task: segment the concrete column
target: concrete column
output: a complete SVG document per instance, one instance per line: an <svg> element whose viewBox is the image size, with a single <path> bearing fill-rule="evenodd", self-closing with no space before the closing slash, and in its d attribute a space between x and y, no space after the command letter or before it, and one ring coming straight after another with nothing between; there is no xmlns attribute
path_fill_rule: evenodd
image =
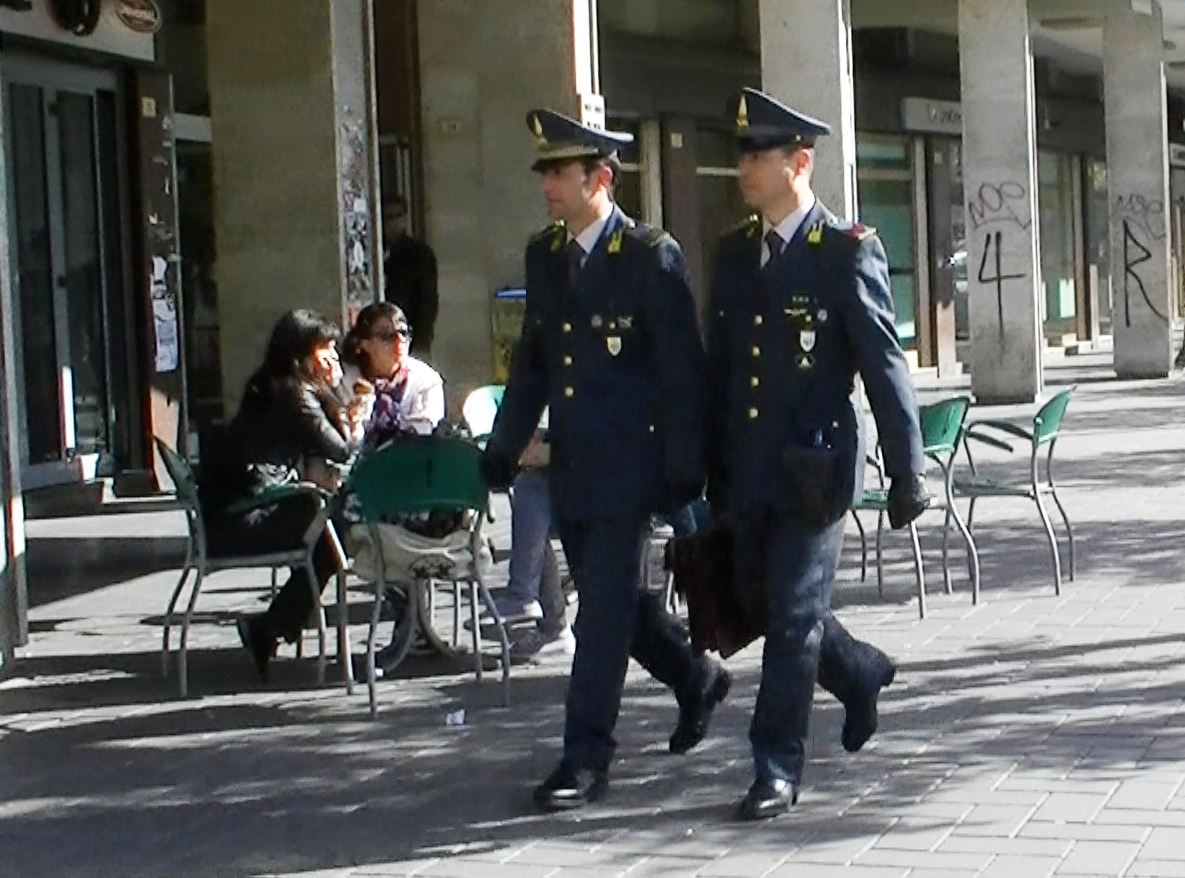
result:
<svg viewBox="0 0 1185 878"><path fill-rule="evenodd" d="M469 388L489 381L493 366L489 305L494 291L523 285L523 253L528 238L549 222L537 179L530 169L536 147L524 120L530 108L549 107L578 118L581 95L595 91L595 70L590 0L433 0L419 5L418 16L427 240L437 255L441 304L433 350L435 364L445 377L451 411Z"/></svg>
<svg viewBox="0 0 1185 878"><path fill-rule="evenodd" d="M1112 285L1115 295L1113 322L1115 371L1122 377L1147 378L1168 376L1172 361L1171 329L1169 185L1165 73L1163 63L1161 11L1155 2L1150 15L1127 11L1107 15L1103 27Z"/></svg>
<svg viewBox="0 0 1185 878"><path fill-rule="evenodd" d="M979 402L1032 401L1042 390L1042 338L1037 295L1041 289L1037 197L1034 88L1026 0L959 0L959 22L962 94L965 219L971 344L972 391Z"/></svg>
<svg viewBox="0 0 1185 878"><path fill-rule="evenodd" d="M848 218L857 216L855 113L852 66L850 0L760 0L759 11L762 77L762 89L789 106L830 124L833 135L818 141L813 187L818 197L837 215Z"/></svg>
<svg viewBox="0 0 1185 878"><path fill-rule="evenodd" d="M224 395L229 413L235 411L248 372L261 360L269 331L279 315L290 308L311 307L345 324L351 312L374 299L376 253L372 198L373 147L364 0L251 0L207 0L207 29L215 188L217 268Z"/></svg>
<svg viewBox="0 0 1185 878"><path fill-rule="evenodd" d="M3 553L0 557L0 678L10 670L16 647L27 642L27 587L23 501L20 481L19 432L23 419L18 404L18 390L16 382L16 323L14 317L11 251L8 230L9 207L7 186L0 182L0 520L3 526ZM0 170L8 168L5 154L8 137L6 126L5 90L0 88Z"/></svg>

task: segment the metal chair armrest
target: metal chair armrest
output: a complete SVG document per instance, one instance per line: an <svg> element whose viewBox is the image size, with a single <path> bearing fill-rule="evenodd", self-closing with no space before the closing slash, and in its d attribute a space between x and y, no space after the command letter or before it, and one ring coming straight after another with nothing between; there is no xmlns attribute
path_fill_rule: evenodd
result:
<svg viewBox="0 0 1185 878"><path fill-rule="evenodd" d="M316 484L309 482L300 482L274 486L266 489L258 494L237 501L226 507L226 511L232 513L247 512L296 496L317 496L323 505L332 495Z"/></svg>
<svg viewBox="0 0 1185 878"><path fill-rule="evenodd" d="M982 422L966 426L962 430L962 436L964 448L969 453L969 446L972 441L981 443L1009 453L1014 451L1013 446L1009 443L986 433L980 428L993 426Z"/></svg>
<svg viewBox="0 0 1185 878"><path fill-rule="evenodd" d="M967 426L967 431L977 431L983 429L995 430L1030 442L1034 439L1033 433L1010 422L992 419L971 421Z"/></svg>

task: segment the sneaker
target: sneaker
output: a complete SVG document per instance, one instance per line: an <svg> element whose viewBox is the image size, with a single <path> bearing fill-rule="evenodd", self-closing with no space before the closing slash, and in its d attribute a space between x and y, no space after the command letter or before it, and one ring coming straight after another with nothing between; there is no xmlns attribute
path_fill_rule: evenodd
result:
<svg viewBox="0 0 1185 878"><path fill-rule="evenodd" d="M560 632L546 632L537 628L511 645L511 660L534 660L546 658L550 656L561 656L572 657L576 648L576 641L571 627L566 625Z"/></svg>
<svg viewBox="0 0 1185 878"><path fill-rule="evenodd" d="M512 596L500 595L495 597L494 604L504 623L528 621L536 621L543 618L542 606L538 600L530 600L525 602Z"/></svg>

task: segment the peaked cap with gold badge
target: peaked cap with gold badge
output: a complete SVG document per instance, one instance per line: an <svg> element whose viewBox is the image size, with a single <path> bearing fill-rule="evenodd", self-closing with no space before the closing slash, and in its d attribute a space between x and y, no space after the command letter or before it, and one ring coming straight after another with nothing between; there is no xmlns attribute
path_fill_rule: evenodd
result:
<svg viewBox="0 0 1185 878"><path fill-rule="evenodd" d="M741 151L761 151L783 146L813 146L817 138L830 134L831 128L827 124L788 107L766 93L746 87L742 92L732 97L729 102L727 112L730 117L735 119L735 135Z"/></svg>
<svg viewBox="0 0 1185 878"><path fill-rule="evenodd" d="M633 142L633 135L627 133L610 131L592 125L584 124L557 112L547 109L535 109L528 113L526 122L536 140L537 156L531 170L540 171L550 164L585 158L606 158L614 154L621 148Z"/></svg>

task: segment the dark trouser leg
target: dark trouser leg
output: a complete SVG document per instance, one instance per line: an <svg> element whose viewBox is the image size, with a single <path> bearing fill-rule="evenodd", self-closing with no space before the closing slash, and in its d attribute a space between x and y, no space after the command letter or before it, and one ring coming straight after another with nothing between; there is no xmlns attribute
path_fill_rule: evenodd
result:
<svg viewBox="0 0 1185 878"><path fill-rule="evenodd" d="M762 678L750 732L757 779L769 782L780 780L796 784L800 782L824 625L823 617L829 605L831 583L838 556L838 547L843 525L842 521L820 531L808 529L793 520L783 519L772 521L766 541L765 566L769 596L768 626L763 656Z"/></svg>
<svg viewBox="0 0 1185 878"><path fill-rule="evenodd" d="M698 660L692 651L688 634L678 619L667 612L661 599L656 595L640 591L639 600L630 654L652 677L670 688L674 693L678 702L682 705L688 698L700 698L708 663L707 659Z"/></svg>
<svg viewBox="0 0 1185 878"><path fill-rule="evenodd" d="M564 762L575 768L607 770L615 749L613 733L620 707L621 695L639 611L640 592L638 581L644 532L642 523L598 522L560 527L561 538L581 599L574 627L577 645L568 687L564 741Z"/></svg>
<svg viewBox="0 0 1185 878"><path fill-rule="evenodd" d="M291 643L299 639L305 625L314 609L314 599L308 581L308 572L302 568L296 568L291 571L290 577L271 603L265 615L265 623L270 634ZM313 565L317 578L317 590L319 594L335 571L334 553L328 536L322 535L315 547L313 555Z"/></svg>

